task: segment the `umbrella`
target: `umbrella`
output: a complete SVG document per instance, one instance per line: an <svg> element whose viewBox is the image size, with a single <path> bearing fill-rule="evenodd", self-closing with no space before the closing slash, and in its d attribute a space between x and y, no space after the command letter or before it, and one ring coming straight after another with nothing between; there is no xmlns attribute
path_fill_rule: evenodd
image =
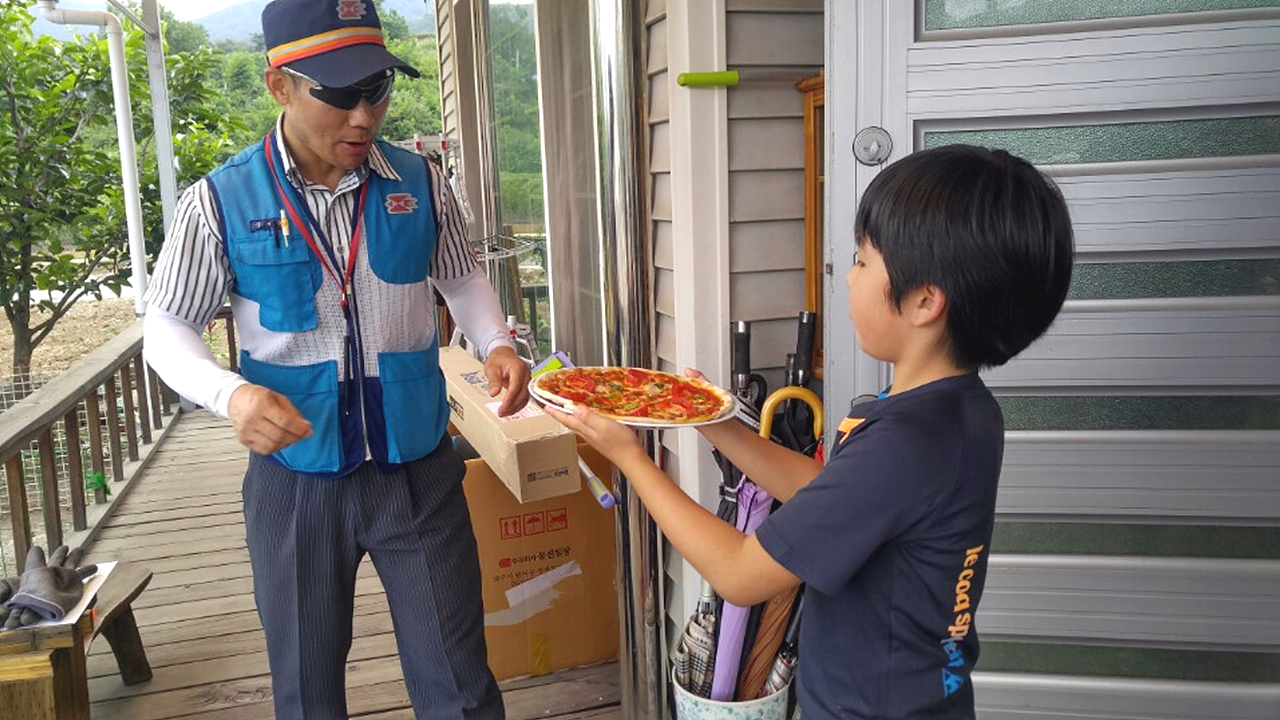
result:
<svg viewBox="0 0 1280 720"><path fill-rule="evenodd" d="M728 701L733 699L739 669L747 622L751 609L724 601L719 620L715 665L711 700ZM736 527L745 534L752 534L768 515L772 504L772 496L743 475L739 482L737 494L738 510Z"/></svg>
<svg viewBox="0 0 1280 720"><path fill-rule="evenodd" d="M772 669L758 697L765 697L774 693L786 686L794 674L798 658L799 627L804 603L804 593L801 591L785 633Z"/></svg>
<svg viewBox="0 0 1280 720"><path fill-rule="evenodd" d="M756 639L751 648L747 660L743 663L739 677L736 698L739 702L758 698L777 656L792 612L792 607L800 587L795 586L780 593L767 601L761 614L760 624Z"/></svg>
<svg viewBox="0 0 1280 720"><path fill-rule="evenodd" d="M757 632L740 664L742 669L739 679L737 693L738 699L752 699L756 697L768 674L784 638L787 623L795 593L794 589L770 600L764 608ZM792 400L792 404L806 404L813 415L813 437L822 437L823 411L821 402L813 392L801 387L791 386L781 388L770 395L764 404L760 434L768 438L777 407ZM722 636L726 631L727 625L722 625Z"/></svg>
<svg viewBox="0 0 1280 720"><path fill-rule="evenodd" d="M708 582L704 580L696 609L690 618L681 636L674 654L674 673L676 681L692 694L705 698L710 696L715 658L715 605L716 595Z"/></svg>

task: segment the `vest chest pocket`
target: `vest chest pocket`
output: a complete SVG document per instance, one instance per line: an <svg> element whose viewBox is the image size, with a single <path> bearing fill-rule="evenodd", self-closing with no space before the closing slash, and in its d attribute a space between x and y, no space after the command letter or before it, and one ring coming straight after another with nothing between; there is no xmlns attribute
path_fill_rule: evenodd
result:
<svg viewBox="0 0 1280 720"><path fill-rule="evenodd" d="M235 279L234 292L260 305L259 323L266 329L278 332L301 332L316 329L318 322L315 301L315 295L323 279L319 265L312 257L306 244L300 238L285 248L270 231L246 238L234 239L229 243L229 254Z"/></svg>

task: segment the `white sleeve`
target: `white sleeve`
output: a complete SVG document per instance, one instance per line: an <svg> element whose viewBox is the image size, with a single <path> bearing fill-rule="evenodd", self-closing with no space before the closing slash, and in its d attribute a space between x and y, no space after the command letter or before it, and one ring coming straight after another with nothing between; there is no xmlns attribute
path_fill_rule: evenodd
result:
<svg viewBox="0 0 1280 720"><path fill-rule="evenodd" d="M228 418L228 405L232 393L247 382L242 377L219 366L210 350L201 337L200 326L184 320L168 312L154 307L148 309L144 322L144 355L146 360L161 378L176 392L224 418Z"/></svg>
<svg viewBox="0 0 1280 720"><path fill-rule="evenodd" d="M468 274L458 278L446 279L435 279L434 283L447 303L451 314L469 341L480 350L481 355L487 357L491 350L499 346L515 347L510 336L510 328L506 323L497 296L483 271L477 267Z"/></svg>

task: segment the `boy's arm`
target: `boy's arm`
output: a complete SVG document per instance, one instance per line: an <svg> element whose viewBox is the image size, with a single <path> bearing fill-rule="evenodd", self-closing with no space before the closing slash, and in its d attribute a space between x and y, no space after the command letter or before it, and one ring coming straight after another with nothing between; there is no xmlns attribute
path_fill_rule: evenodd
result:
<svg viewBox="0 0 1280 720"><path fill-rule="evenodd" d="M821 472L823 466L821 462L765 439L741 423L729 421L699 427L701 434L732 462L740 470L779 501L785 502Z"/></svg>
<svg viewBox="0 0 1280 720"><path fill-rule="evenodd" d="M615 464L636 490L650 515L662 530L664 535L723 598L736 605L749 606L773 597L783 590L799 585L801 580L783 567L766 552L754 536L747 536L706 510L690 498L667 476L653 464L631 431L580 406L572 414L562 413L547 405L548 412L581 435Z"/></svg>

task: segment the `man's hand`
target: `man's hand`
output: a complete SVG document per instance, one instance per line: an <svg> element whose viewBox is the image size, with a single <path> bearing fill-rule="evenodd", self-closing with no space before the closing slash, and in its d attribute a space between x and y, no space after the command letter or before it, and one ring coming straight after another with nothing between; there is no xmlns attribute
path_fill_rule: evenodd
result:
<svg viewBox="0 0 1280 720"><path fill-rule="evenodd" d="M311 424L301 415L286 397L259 385L247 384L241 386L234 391L228 403L228 413L239 442L253 452L263 455L268 455L310 436L312 432Z"/></svg>
<svg viewBox="0 0 1280 720"><path fill-rule="evenodd" d="M505 388L507 393L497 412L500 417L506 417L522 409L529 401L528 386L530 378L530 370L526 363L508 346L499 346L489 353L484 365L489 385L490 396L495 397Z"/></svg>

